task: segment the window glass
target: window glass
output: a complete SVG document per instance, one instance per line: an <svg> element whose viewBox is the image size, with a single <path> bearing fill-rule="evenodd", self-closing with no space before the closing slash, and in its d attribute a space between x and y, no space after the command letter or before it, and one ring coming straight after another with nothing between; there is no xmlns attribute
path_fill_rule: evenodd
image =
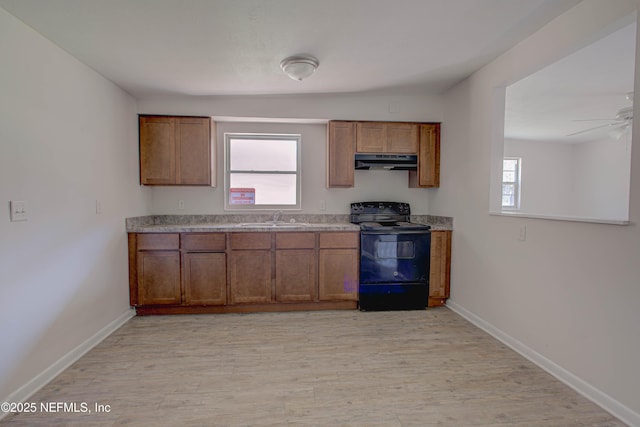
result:
<svg viewBox="0 0 640 427"><path fill-rule="evenodd" d="M504 158L503 161L502 184L502 208L507 209L516 210L520 208L520 196L521 158Z"/></svg>
<svg viewBox="0 0 640 427"><path fill-rule="evenodd" d="M230 176L230 188L247 188L254 189L255 205L296 205L296 175L276 175L243 173L232 173Z"/></svg>
<svg viewBox="0 0 640 427"><path fill-rule="evenodd" d="M279 209L301 209L300 192L300 135L246 134L225 134L225 210L245 210L258 209L262 210Z"/></svg>
<svg viewBox="0 0 640 427"><path fill-rule="evenodd" d="M297 141L292 140L246 139L237 139L231 138L229 143L231 152L230 163L231 170L258 171L296 171L297 167Z"/></svg>

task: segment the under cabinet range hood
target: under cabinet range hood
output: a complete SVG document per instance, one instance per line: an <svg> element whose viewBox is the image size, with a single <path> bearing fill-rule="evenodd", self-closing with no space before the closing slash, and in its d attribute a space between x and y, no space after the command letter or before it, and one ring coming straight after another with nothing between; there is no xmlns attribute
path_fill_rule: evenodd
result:
<svg viewBox="0 0 640 427"><path fill-rule="evenodd" d="M355 154L355 170L362 170L417 170L417 155L380 154Z"/></svg>

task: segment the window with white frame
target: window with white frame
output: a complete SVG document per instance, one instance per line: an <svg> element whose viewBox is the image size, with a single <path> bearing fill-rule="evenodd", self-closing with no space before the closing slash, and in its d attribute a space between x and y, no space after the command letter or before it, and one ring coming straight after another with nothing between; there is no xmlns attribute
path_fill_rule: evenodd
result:
<svg viewBox="0 0 640 427"><path fill-rule="evenodd" d="M503 160L502 183L502 208L505 210L520 210L520 197L521 175L521 158L515 157L504 157Z"/></svg>
<svg viewBox="0 0 640 427"><path fill-rule="evenodd" d="M253 134L225 133L225 210L265 210L288 209L293 210L301 208L300 192L300 150L301 136L297 134Z"/></svg>

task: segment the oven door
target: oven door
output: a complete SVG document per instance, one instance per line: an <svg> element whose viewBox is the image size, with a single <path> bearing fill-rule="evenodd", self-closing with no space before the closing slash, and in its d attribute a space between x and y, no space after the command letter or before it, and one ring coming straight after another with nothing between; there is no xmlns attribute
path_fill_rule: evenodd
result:
<svg viewBox="0 0 640 427"><path fill-rule="evenodd" d="M361 236L360 280L359 289L359 308L364 311L381 310L422 310L427 308L429 289L430 249L430 230L387 233L362 231Z"/></svg>
<svg viewBox="0 0 640 427"><path fill-rule="evenodd" d="M428 282L429 275L430 247L430 230L412 231L375 232L367 231L361 231L360 283L374 284L379 283L406 282Z"/></svg>

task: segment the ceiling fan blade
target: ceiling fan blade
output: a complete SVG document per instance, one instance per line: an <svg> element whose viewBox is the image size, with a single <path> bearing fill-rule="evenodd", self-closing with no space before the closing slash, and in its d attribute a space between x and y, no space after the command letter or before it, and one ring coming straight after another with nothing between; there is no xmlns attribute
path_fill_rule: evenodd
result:
<svg viewBox="0 0 640 427"><path fill-rule="evenodd" d="M607 127L611 127L616 126L622 124L624 124L624 122L617 122L619 123L614 123L602 125L594 127L584 130L576 132L566 135L567 136L573 136L581 134L595 130Z"/></svg>
<svg viewBox="0 0 640 427"><path fill-rule="evenodd" d="M619 121L619 119L615 118L594 118L590 119L574 119L571 121L575 122L594 121Z"/></svg>

